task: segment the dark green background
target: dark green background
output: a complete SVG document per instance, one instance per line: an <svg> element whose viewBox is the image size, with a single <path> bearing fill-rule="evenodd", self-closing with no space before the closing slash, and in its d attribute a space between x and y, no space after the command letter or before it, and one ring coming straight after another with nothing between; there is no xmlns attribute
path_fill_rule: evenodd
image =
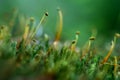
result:
<svg viewBox="0 0 120 80"><path fill-rule="evenodd" d="M22 13L28 16L29 17L33 16L38 22L39 20L45 11L47 11L49 12L49 16L47 22L44 26L44 31L47 33L53 38L56 31L57 16L57 7L60 7L63 13L64 23L63 25L62 40L70 40L74 39L74 33L79 30L81 33L79 41L79 44L83 44L89 37L91 34L91 30L94 28L96 28L98 32L98 36L97 34L99 40L103 40L100 38L105 38L103 37L109 38L113 37L114 33L116 32L120 32L120 0L0 0L0 24L3 24L4 21L3 16L5 12L9 12L13 9L11 8L18 8L20 13Z"/></svg>

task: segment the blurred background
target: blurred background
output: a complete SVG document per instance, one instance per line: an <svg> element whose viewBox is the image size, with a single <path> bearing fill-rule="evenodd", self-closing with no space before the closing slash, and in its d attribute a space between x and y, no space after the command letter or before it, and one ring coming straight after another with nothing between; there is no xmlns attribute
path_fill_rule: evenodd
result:
<svg viewBox="0 0 120 80"><path fill-rule="evenodd" d="M0 0L0 25L4 24L8 21L4 18L9 16L7 15L14 9L12 8L17 8L21 14L22 14L28 17L34 17L36 20L37 23L41 18L44 13L44 12L48 11L49 12L49 16L45 25L43 25L44 27L44 32L50 35L52 39L53 38L54 38L56 31L56 26L58 19L58 13L56 9L59 7L60 7L63 13L63 29L62 33L61 40L65 41L68 40L73 40L76 31L80 31L79 45L83 45L88 39L91 35L91 31L94 29L98 30L97 31L97 41L100 42L106 41L109 40L110 42L113 37L115 32L120 32L120 0Z"/></svg>

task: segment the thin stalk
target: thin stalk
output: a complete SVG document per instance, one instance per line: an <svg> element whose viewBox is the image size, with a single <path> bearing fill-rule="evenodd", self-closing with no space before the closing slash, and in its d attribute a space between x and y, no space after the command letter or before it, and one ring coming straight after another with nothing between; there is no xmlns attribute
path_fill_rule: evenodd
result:
<svg viewBox="0 0 120 80"><path fill-rule="evenodd" d="M42 17L39 23L35 29L34 27L34 30L31 36L32 39L36 33L39 29L41 25L44 21L46 17L47 15L48 17L48 12L46 12Z"/></svg>
<svg viewBox="0 0 120 80"><path fill-rule="evenodd" d="M57 29L57 32L55 37L55 41L59 41L60 39L61 34L63 26L63 17L62 12L59 8L58 12L59 16L59 21Z"/></svg>

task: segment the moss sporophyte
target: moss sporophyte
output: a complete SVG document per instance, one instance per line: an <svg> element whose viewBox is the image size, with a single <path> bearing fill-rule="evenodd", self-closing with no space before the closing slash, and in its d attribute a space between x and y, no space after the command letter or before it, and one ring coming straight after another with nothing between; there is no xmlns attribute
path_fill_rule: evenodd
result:
<svg viewBox="0 0 120 80"><path fill-rule="evenodd" d="M55 38L51 39L47 32L42 33L42 35L36 36L37 33L40 28L44 23L47 17L49 18L50 14L48 16L48 12L45 12L37 26L35 24L36 21L34 17L32 17L28 18L22 15L22 18L19 14L18 10L13 11L12 19L8 24L0 26L0 80L16 80L20 79L37 80L81 80L119 80L120 78L120 70L119 72L120 67L119 62L120 64L120 57L114 54L113 50L116 50L115 46L117 43L117 39L120 38L120 34L116 33L113 40L107 55L105 56L101 54L103 54L102 50L99 51L100 48L96 45L95 41L97 41L96 30L93 30L91 35L88 39L86 43L83 47L79 47L78 44L79 40L79 34L83 34L81 32L77 31L75 34L75 38L72 40L68 41L66 45L64 41L62 43L62 39L61 35L63 26L63 17L62 10L58 8L58 16L59 16L56 33L55 34ZM19 35L18 36L14 36L13 32L14 33L19 33ZM114 56L110 54L112 54L113 52ZM19 30L18 28L19 25Z"/></svg>

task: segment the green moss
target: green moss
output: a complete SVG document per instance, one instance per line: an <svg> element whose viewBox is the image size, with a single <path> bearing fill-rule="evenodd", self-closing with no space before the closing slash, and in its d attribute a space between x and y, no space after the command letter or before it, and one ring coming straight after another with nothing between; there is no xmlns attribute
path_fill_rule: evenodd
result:
<svg viewBox="0 0 120 80"><path fill-rule="evenodd" d="M71 43L64 45L64 41L62 44L60 41L60 40L55 41L51 41L55 39L51 39L50 41L50 36L45 34L45 37L43 33L42 35L44 36L38 36L40 37L35 36L34 30L29 30L29 33L25 33L28 35L21 35L16 37L12 36L12 30L11 28L9 32L6 26L6 29L1 31L0 34L0 80L9 80L26 79L38 80L42 79L59 80L104 80L119 80L120 76L118 73L119 73L119 57L116 56L117 58L115 62L113 56L110 56L108 61L104 62L104 64L101 64L101 63L105 57L99 54L97 54L99 50L96 50L97 47L93 41L94 39L95 41L94 35L92 38L90 37L89 43L82 49L76 46L79 35L77 33L77 38L74 40L76 41L74 44L71 39ZM31 39L31 34L34 33L34 37L33 35ZM33 24L32 27L36 28ZM27 24L29 24L29 20L28 23L26 20ZM15 27L10 27L12 28L17 27L13 25ZM24 28L24 26L21 27ZM115 63L118 62L117 64ZM117 65L117 69L116 67Z"/></svg>

